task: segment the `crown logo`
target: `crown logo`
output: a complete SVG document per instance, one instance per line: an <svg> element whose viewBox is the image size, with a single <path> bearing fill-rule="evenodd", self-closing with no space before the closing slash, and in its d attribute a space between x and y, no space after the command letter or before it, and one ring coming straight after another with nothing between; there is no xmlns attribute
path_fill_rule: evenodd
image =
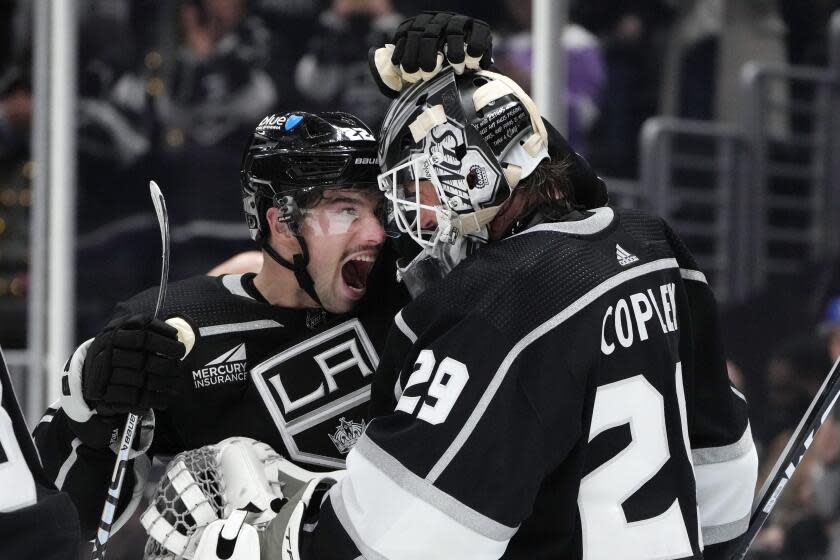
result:
<svg viewBox="0 0 840 560"><path fill-rule="evenodd" d="M335 433L329 436L336 447L341 454L347 454L363 434L366 426L364 421L360 422L347 421L343 416L339 421L340 423Z"/></svg>

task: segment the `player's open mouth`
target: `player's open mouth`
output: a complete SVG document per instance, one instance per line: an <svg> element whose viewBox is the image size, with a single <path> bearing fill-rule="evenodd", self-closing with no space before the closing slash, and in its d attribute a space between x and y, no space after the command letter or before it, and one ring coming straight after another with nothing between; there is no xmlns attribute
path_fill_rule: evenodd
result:
<svg viewBox="0 0 840 560"><path fill-rule="evenodd" d="M347 286L352 291L361 294L366 290L368 277L376 259L375 255L365 254L353 256L345 262L341 269L342 279Z"/></svg>

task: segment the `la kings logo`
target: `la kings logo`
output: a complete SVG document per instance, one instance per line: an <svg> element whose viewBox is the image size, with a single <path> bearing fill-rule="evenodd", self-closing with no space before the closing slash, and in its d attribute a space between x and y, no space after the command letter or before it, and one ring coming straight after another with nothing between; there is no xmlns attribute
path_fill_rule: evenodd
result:
<svg viewBox="0 0 840 560"><path fill-rule="evenodd" d="M336 429L335 433L329 436L340 453L344 455L348 453L358 440L363 434L365 429L365 423L348 421L342 416L339 421L339 425Z"/></svg>
<svg viewBox="0 0 840 560"><path fill-rule="evenodd" d="M252 378L281 436L292 460L335 468L344 468L344 457L364 430L370 393L370 377L378 364L378 356L359 319L353 319L306 339L257 365L251 371Z"/></svg>
<svg viewBox="0 0 840 560"><path fill-rule="evenodd" d="M247 380L248 370L245 343L241 343L210 362L202 368L192 371L192 377L195 388L199 388L225 384Z"/></svg>

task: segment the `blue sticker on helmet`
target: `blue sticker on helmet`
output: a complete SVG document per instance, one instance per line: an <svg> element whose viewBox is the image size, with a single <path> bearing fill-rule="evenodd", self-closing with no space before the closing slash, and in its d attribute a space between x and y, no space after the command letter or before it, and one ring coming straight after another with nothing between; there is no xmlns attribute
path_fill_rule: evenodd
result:
<svg viewBox="0 0 840 560"><path fill-rule="evenodd" d="M299 115L291 115L286 121L284 127L286 131L290 131L296 127L303 119L303 116Z"/></svg>

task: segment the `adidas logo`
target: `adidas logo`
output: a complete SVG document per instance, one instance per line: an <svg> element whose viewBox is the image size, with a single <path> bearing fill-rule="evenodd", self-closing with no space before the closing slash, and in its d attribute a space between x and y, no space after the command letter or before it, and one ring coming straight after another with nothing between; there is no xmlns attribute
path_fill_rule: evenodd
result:
<svg viewBox="0 0 840 560"><path fill-rule="evenodd" d="M620 246L621 245L616 244L616 256L618 261L621 266L625 266L632 263L639 261L638 257L627 251Z"/></svg>
<svg viewBox="0 0 840 560"><path fill-rule="evenodd" d="M246 351L245 343L241 343L218 357L207 364L202 368L192 371L192 376L195 388L224 384L239 381L246 381L248 373Z"/></svg>

